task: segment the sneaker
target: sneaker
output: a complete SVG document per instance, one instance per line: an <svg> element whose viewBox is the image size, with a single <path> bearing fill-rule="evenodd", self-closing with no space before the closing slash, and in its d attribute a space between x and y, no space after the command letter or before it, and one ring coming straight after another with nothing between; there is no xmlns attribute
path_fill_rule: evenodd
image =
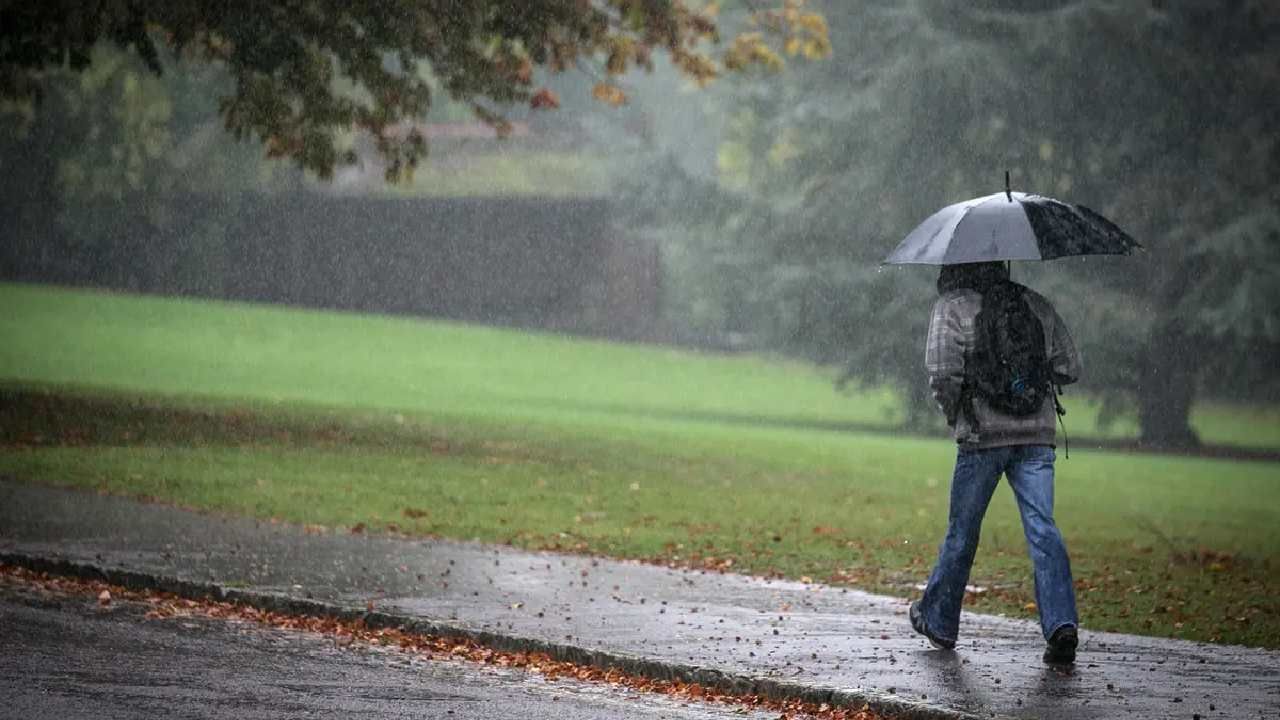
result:
<svg viewBox="0 0 1280 720"><path fill-rule="evenodd" d="M919 608L919 601L911 602L909 610L909 619L913 630L927 638L934 648L946 650L953 650L955 646L955 641L942 638L934 634L930 631L925 623Z"/></svg>
<svg viewBox="0 0 1280 720"><path fill-rule="evenodd" d="M1045 663L1060 665L1069 665L1075 662L1076 650L1078 643L1078 633L1076 627L1067 625L1056 630L1051 637L1044 652L1043 659Z"/></svg>

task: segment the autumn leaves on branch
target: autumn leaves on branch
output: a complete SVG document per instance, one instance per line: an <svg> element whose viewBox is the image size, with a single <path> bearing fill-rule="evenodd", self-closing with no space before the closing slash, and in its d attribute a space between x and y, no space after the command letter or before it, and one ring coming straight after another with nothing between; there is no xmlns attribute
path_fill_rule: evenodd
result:
<svg viewBox="0 0 1280 720"><path fill-rule="evenodd" d="M702 87L728 72L781 70L787 57L824 58L831 52L826 20L800 0L745 0L730 12L717 2L693 3L682 0L471 0L389 0L377 3L351 3L344 0L253 4L237 11L222 3L172 3L167 0L138 0L126 3L13 3L0 10L7 43L0 43L0 101L33 108L39 105L42 82L55 75L81 72L93 62L95 45L111 44L136 54L153 73L179 69L182 62L210 63L227 69L232 90L219 98L222 122L233 136L261 140L268 155L287 158L320 177L330 177L337 166L355 162L354 152L342 149L344 136L354 130L372 135L391 181L407 179L429 150L418 126L438 93L467 104L500 135L509 127L501 109L523 102L538 110L558 107L559 97L538 81L539 74L582 70L598 100L617 107L628 100L617 79L637 67L651 72L655 54L666 53L677 70ZM720 52L721 29L727 26L741 29Z"/></svg>

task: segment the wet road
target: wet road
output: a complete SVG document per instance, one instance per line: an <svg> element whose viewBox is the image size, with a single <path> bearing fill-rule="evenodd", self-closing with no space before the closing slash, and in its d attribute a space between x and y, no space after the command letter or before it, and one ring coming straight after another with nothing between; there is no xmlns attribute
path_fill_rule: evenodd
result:
<svg viewBox="0 0 1280 720"><path fill-rule="evenodd" d="M51 596L32 589L0 586L0 717L58 720L173 717L248 720L259 718L555 718L559 720L629 718L697 720L774 717L766 714L737 714L729 707L685 706L661 696L566 680L548 682L536 675L458 662L423 661L395 651L370 648L339 648L326 636L270 629L238 622L200 618L143 619L143 606L118 602L102 609L90 598Z"/></svg>

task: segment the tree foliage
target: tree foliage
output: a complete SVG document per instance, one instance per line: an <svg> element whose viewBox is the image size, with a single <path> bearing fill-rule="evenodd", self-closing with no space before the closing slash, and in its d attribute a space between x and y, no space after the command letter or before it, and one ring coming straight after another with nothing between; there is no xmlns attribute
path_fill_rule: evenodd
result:
<svg viewBox="0 0 1280 720"><path fill-rule="evenodd" d="M311 0L188 2L162 0L53 0L0 2L0 97L21 101L38 98L46 75L61 68L80 72L94 64L94 47L105 42L133 52L156 74L162 71L165 52L223 65L233 85L220 96L219 111L227 130L236 136L260 138L269 156L287 158L325 178L338 166L356 160L350 151L342 151L339 136L352 128L371 134L386 161L389 180L408 175L427 153L426 138L408 122L424 116L438 92L472 104L477 115L503 131L502 107L524 101L536 107L555 107L556 95L538 83L539 72L557 73L585 66L595 73L594 95L611 105L626 102L626 95L611 79L634 67L651 68L655 53L665 53L681 72L704 84L726 71L758 66L777 68L784 61L770 42L793 54L824 56L829 48L824 18L805 9L803 0L784 0L780 6L755 8L750 15L756 29L739 35L718 55L705 48L719 40L716 3L692 7L681 0L608 0L593 3L556 0Z"/></svg>

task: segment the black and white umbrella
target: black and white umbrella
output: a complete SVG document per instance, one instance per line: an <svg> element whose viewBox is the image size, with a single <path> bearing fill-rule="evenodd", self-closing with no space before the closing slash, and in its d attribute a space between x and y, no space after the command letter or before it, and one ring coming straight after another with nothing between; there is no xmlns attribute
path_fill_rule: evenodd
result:
<svg viewBox="0 0 1280 720"><path fill-rule="evenodd" d="M1112 222L1088 208L1037 195L1006 191L950 205L932 215L912 231L885 260L884 264L918 264L941 265L1014 260L1047 260L1066 256L1104 254L1128 255L1141 245Z"/></svg>

